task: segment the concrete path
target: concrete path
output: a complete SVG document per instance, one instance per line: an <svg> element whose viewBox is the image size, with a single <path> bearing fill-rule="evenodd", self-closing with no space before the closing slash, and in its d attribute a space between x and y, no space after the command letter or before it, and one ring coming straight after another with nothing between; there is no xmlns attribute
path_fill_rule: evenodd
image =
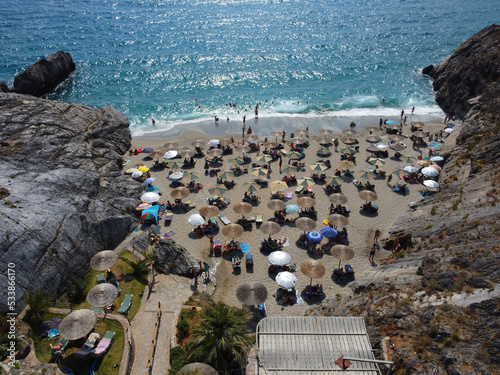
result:
<svg viewBox="0 0 500 375"><path fill-rule="evenodd" d="M147 362L151 346L156 319L158 304L160 301L162 314L157 338L157 342L151 374L154 375L165 375L170 367L169 360L170 348L176 345L176 325L180 311L185 302L189 299L195 290L212 294L214 287L214 283L206 284L201 284L195 287L192 280L176 276L157 274L155 282L149 300L146 300L147 294L147 290L145 292L140 310L131 322L131 326L134 338L135 354L134 362L131 373L134 374L147 374Z"/></svg>

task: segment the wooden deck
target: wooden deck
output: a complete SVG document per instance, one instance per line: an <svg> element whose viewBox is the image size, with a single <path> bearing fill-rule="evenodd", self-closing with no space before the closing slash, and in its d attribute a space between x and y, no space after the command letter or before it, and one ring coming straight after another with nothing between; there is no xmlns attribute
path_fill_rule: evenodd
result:
<svg viewBox="0 0 500 375"><path fill-rule="evenodd" d="M334 362L342 356L353 358L375 360L363 318L353 317L267 317L261 321L257 327L257 339L260 373L272 375L308 374L321 375L346 373ZM348 374L380 375L380 369L376 363L352 361L352 365L347 370Z"/></svg>

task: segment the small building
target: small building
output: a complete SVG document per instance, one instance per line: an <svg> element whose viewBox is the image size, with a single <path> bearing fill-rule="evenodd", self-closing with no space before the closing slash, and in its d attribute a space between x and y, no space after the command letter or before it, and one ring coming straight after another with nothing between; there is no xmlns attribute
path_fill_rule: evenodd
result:
<svg viewBox="0 0 500 375"><path fill-rule="evenodd" d="M276 375L330 375L346 373L340 366L348 366L347 373L351 375L357 374L370 375L381 375L378 364L373 354L371 344L366 329L364 319L359 317L289 317L275 316L265 318L259 322L256 331L256 336L258 355L257 374ZM342 356L347 359L342 361Z"/></svg>

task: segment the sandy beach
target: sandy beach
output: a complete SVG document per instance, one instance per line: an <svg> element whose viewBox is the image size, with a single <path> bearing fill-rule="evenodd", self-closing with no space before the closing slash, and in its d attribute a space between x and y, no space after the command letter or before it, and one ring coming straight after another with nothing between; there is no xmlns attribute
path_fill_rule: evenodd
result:
<svg viewBox="0 0 500 375"><path fill-rule="evenodd" d="M269 295L266 303L267 315L303 315L306 309L311 306L309 302L283 305L278 304L273 296L278 288L273 276L268 271L268 252L261 252L261 239L268 237L253 225L252 231L246 231L237 239L242 243L249 244L250 252L254 257L253 272L248 272L243 264L241 271L234 274L231 261L227 256L209 257L209 239L205 237L198 239L191 234L194 227L188 223L188 216L197 213L211 195L207 189L216 184L216 176L205 175L205 158L196 158L196 166L188 170L201 174L199 181L204 188L184 199L193 202L197 207L187 212L175 208L172 222L166 228L161 220L162 233L173 230L175 242L183 246L197 258L208 263L218 282L214 298L233 306L242 307L234 294L238 285L251 281L258 281L266 285ZM379 206L378 214L368 214L360 208L364 202L358 195L358 189L348 177L342 185L341 192L348 197L347 205L350 209L347 240L342 242L355 249L355 257L347 262L353 266L356 278L369 279L379 269L380 259L390 256L390 251L380 248L375 255L375 262L371 263L368 258L375 230L380 230L384 239L390 225L400 213L407 210L411 202L422 199L418 192L425 187L417 184L409 185L409 194L403 195L395 192L386 184L386 178L378 177L371 181L379 198L373 203ZM264 139L275 140L268 134L274 130L287 129L287 141L292 131L309 127L309 147L304 149L306 156L301 162L305 162L306 170L297 172L296 177L310 177L313 172L309 166L321 159L330 161L333 168L325 170L326 176L333 176L342 155L331 146L332 155L328 157L318 157L315 151L319 148L320 129L328 128L336 132L328 138L343 138L342 129L333 129L324 121L294 118L281 118L272 120L264 119L246 121L246 128L252 126L253 133ZM300 265L308 259L319 259L326 267L326 275L312 282L322 284L327 298L346 297L350 295L349 283L336 283L332 277L333 269L338 267L338 260L327 253L323 255L312 255L305 249L297 246L296 242L302 232L292 223L281 224L281 231L274 238L289 237L289 245L283 248L292 258L291 264L296 264L297 288L299 295L311 280L300 272ZM235 142L242 141L242 123L221 121L218 126L206 123L191 129L175 130L155 133L155 138L133 137L132 148L161 148L167 142L179 142L178 150L185 147L192 149L191 142L202 139L205 143L204 151L209 148L208 141L213 138L234 137ZM372 154L365 149L373 144L364 140L369 134L365 127L378 125L379 118L362 118L353 129L358 132L352 137L358 141L359 151L356 155L355 172L375 167L365 160ZM241 202L244 192L242 183L253 181L257 176L250 173L233 178L237 185L226 192L225 196L230 198L231 203L221 211L233 223L242 216L233 211L234 203ZM330 202L320 183L313 186L318 214L315 231L324 227L323 222L329 215ZM255 205L248 217L262 214L265 222L274 217L273 211L266 206L271 194L271 188L261 188L256 194L261 198L259 205ZM171 182L168 178L169 168L158 172L150 172L162 195L162 202L170 201ZM130 157L127 153L124 158L129 161L123 171L143 163L147 167L153 166L153 160L145 159L145 153ZM383 159L387 162L381 169L389 173L399 167L405 167L407 163L391 158L396 152L388 147L390 158ZM402 142L409 146L400 153L408 156L427 155L428 149L412 150L410 139L405 138ZM278 160L271 162L272 171L269 182L283 179L279 169ZM235 149L233 155L224 156L221 171L227 170L234 165L229 161L242 154ZM435 133L444 128L441 119L434 119L436 124L423 129ZM296 185L291 185L288 190L294 192L292 199L287 199L286 204L296 204L298 198L305 195L295 195ZM381 142L388 143L388 134L385 129L372 133L381 137ZM228 240L221 231L214 237L223 243ZM409 124L402 129L403 135L410 136L411 130ZM253 151L248 154L254 163L257 152ZM283 168L288 165L288 158L283 157ZM289 152L289 141L285 145L285 150ZM393 175L392 185L399 179ZM366 182L355 174L354 179ZM339 150L347 145L340 142ZM289 219L299 214L288 214ZM220 229L225 226L219 221Z"/></svg>

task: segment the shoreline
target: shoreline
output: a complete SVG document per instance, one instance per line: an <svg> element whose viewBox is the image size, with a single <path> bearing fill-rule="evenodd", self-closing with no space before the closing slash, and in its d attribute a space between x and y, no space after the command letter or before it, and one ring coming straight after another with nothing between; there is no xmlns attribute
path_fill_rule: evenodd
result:
<svg viewBox="0 0 500 375"><path fill-rule="evenodd" d="M354 130L361 131L367 126L378 126L381 117L384 120L399 120L399 113L396 119L392 116L363 116L317 117L295 116L264 116L257 118L253 116L247 119L245 124L247 130L251 125L253 134L263 138L268 137L271 131L285 131L289 134L299 129L304 129L309 126L309 134L318 134L320 129L330 129L335 133L341 133L343 129L348 129L351 121L357 124ZM163 139L180 137L185 130L201 132L201 133L215 137L225 137L237 134L241 134L243 123L242 119L228 121L224 118L220 118L217 124L212 120L203 120L178 124L168 129L162 129L160 126L152 131L141 133L132 134L132 139L155 139L159 138ZM431 115L407 114L406 127L409 127L410 121L420 121L426 123L442 123L445 115L443 111L442 116Z"/></svg>

